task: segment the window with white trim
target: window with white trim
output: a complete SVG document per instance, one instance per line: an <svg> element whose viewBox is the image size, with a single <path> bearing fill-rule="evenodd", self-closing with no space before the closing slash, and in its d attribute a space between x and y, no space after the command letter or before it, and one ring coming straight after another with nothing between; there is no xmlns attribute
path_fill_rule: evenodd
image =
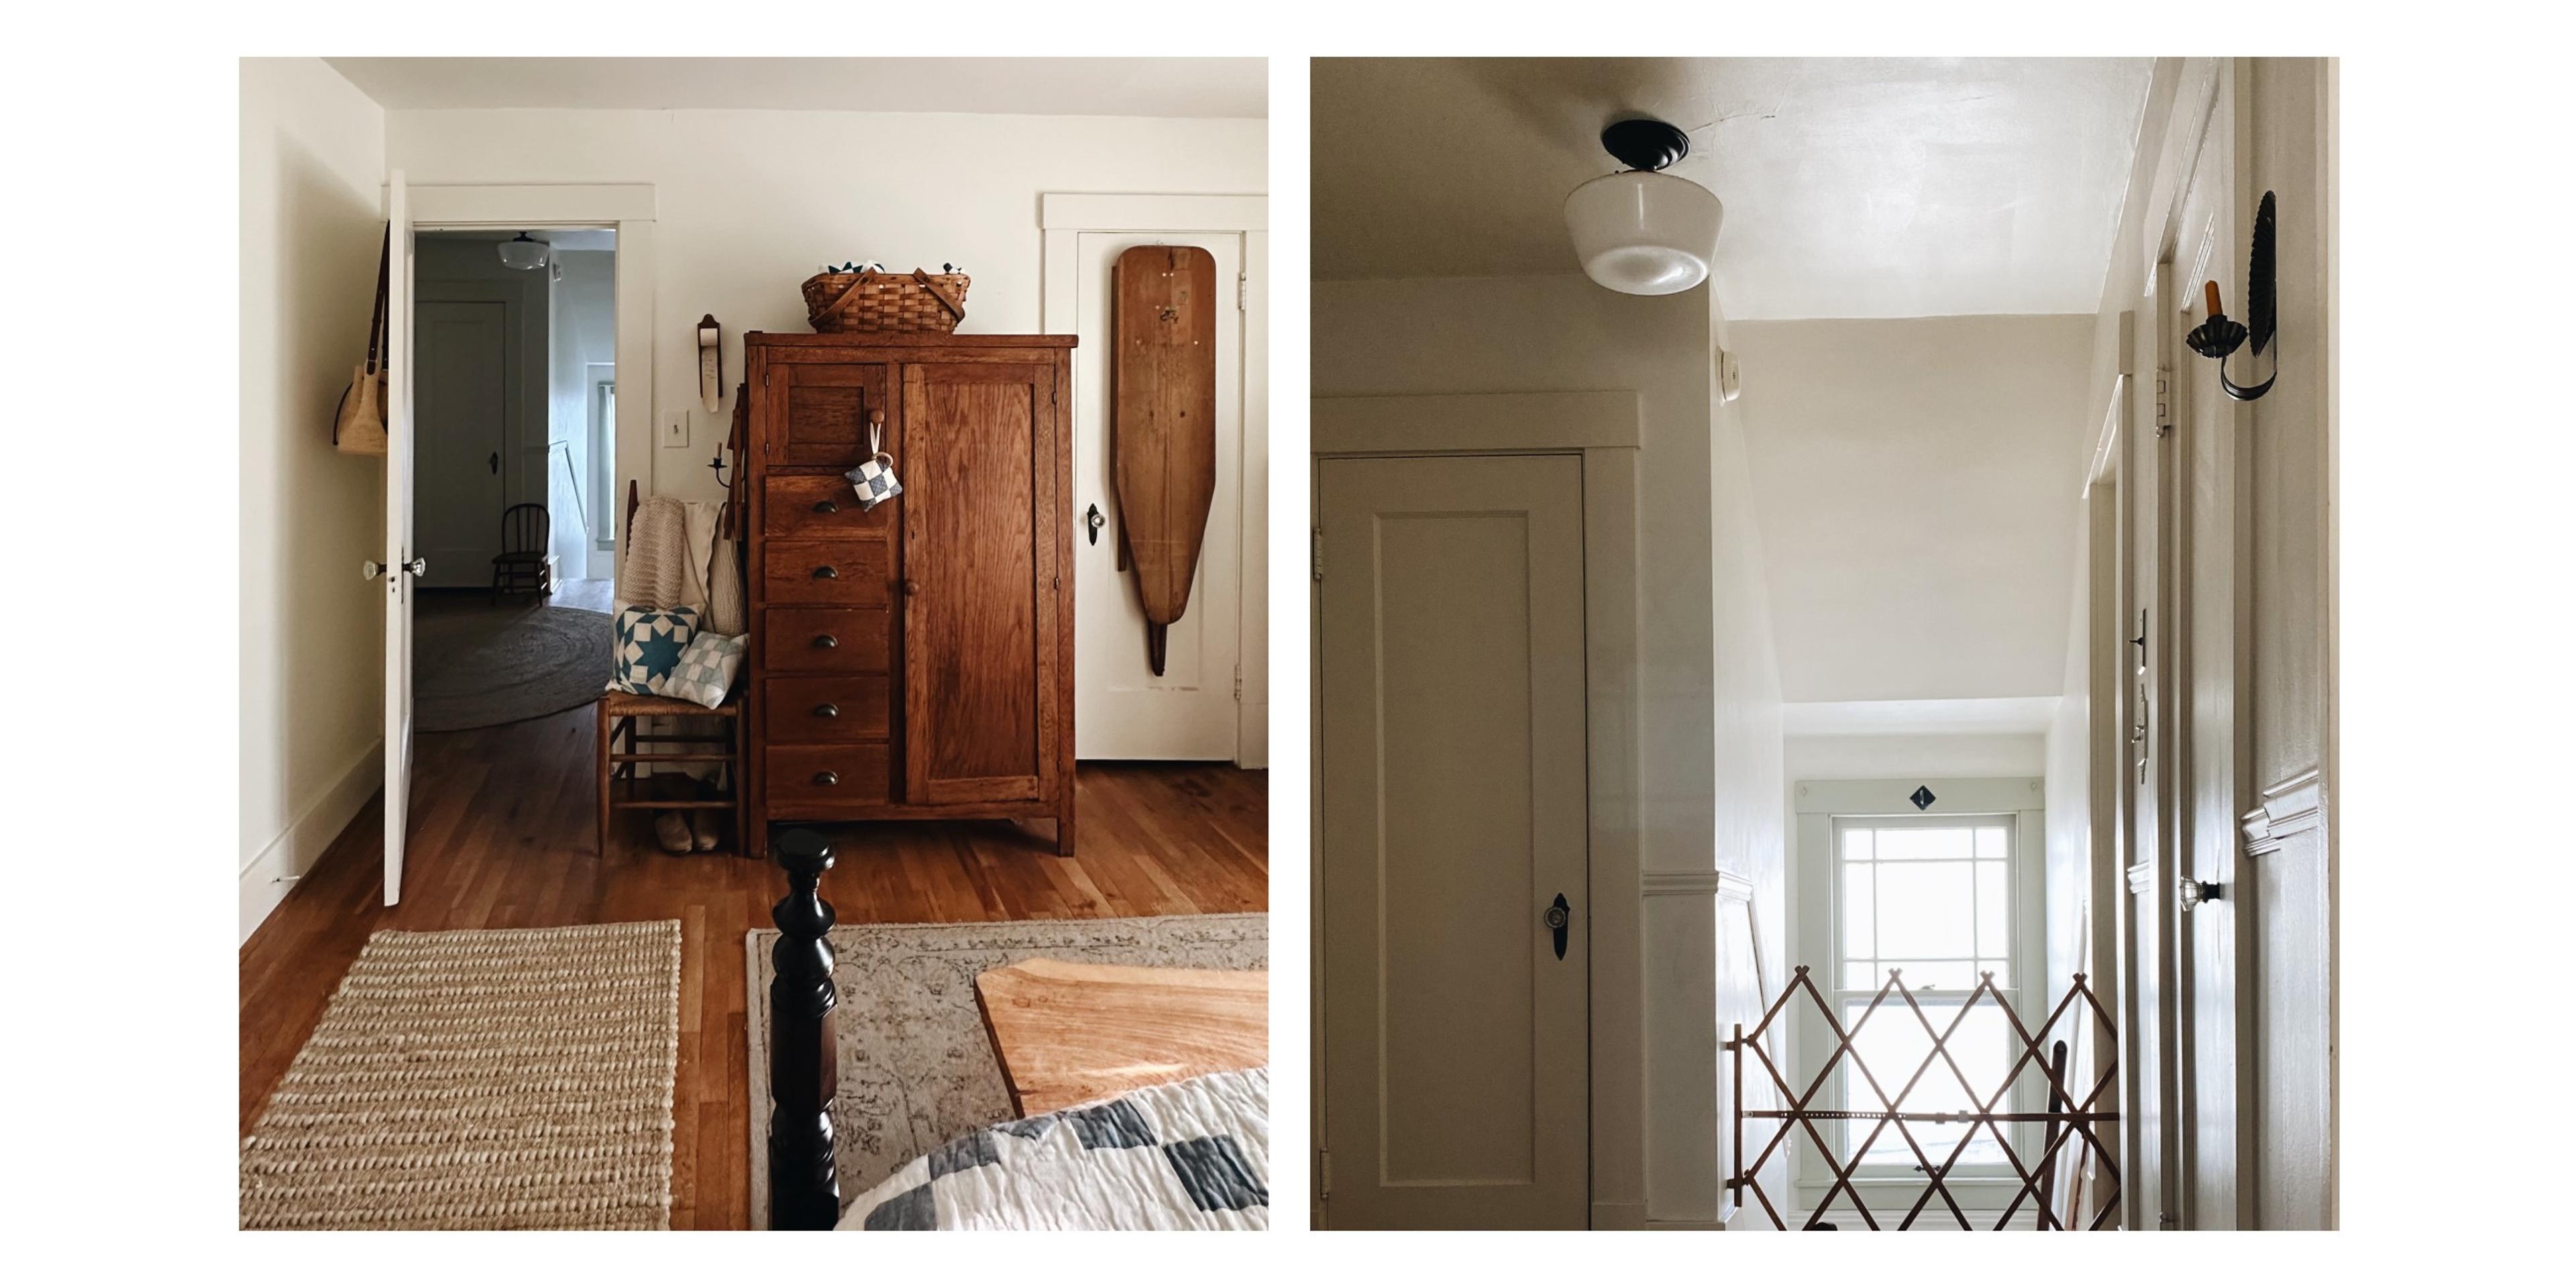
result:
<svg viewBox="0 0 2576 1288"><path fill-rule="evenodd" d="M1991 972L1994 988L2019 1011L2019 985L2034 968L2019 934L2017 828L2014 814L1834 817L1831 854L1834 944L1830 997L1846 1031L1859 1020L1895 968L1933 1029L1947 1031L1982 976ZM2004 1080L2019 1048L2002 1013L1989 1001L1979 1001L1944 1046L1957 1068L1936 1057L1900 1103L1905 1112L1971 1111ZM1893 990L1854 1042L1854 1049L1887 1097L1895 1097L1932 1051L1932 1039ZM1906 1174L1920 1170L1914 1152L1892 1123L1879 1133L1860 1162L1868 1173ZM1947 1158L1970 1124L1912 1122L1907 1128L1936 1165ZM1840 1107L1868 1113L1884 1109L1879 1093L1844 1061L1835 1073ZM1978 1175L2007 1168L1993 1137L1980 1129L1952 1175ZM1876 1123L1846 1119L1840 1154L1847 1159ZM2016 1108L2010 1096L1992 1106L1999 1112Z"/></svg>

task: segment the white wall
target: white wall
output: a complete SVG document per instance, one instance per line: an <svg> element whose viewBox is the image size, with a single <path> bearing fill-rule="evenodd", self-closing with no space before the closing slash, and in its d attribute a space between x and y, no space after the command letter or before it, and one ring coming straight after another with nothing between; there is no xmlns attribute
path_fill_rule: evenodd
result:
<svg viewBox="0 0 2576 1288"><path fill-rule="evenodd" d="M380 458L339 455L328 440L337 399L364 353L383 227L384 112L318 59L245 59L240 66L241 646L240 813L241 937L246 940L287 889L281 879L304 872L379 786L382 702L382 586L359 577L360 560L381 557L383 470Z"/></svg>
<svg viewBox="0 0 2576 1288"><path fill-rule="evenodd" d="M1728 333L1743 374L1740 402L1777 628L1783 696L1791 702L2032 696L2059 691L2074 513L2090 423L2083 412L2091 319L2077 315L1741 322Z"/></svg>
<svg viewBox="0 0 2576 1288"><path fill-rule="evenodd" d="M649 491L711 500L723 493L705 462L729 423L730 405L714 417L697 410L694 323L711 312L725 328L727 373L741 372L739 337L748 330L807 332L799 284L826 262L876 259L897 270L957 263L973 276L963 333L1034 332L1041 327L1039 193L1050 192L1253 193L1267 189L1266 121L1247 120L695 110L396 110L385 116L388 161L417 185L477 183L650 183L656 188L653 405L657 413L688 408L694 419L689 447L654 449ZM646 394L624 373L622 400Z"/></svg>
<svg viewBox="0 0 2576 1288"><path fill-rule="evenodd" d="M594 479L590 419L592 364L615 365L614 252L570 250L553 252L562 274L553 284L549 438L565 446L551 450L546 477L557 559L564 577L607 576L610 566L607 552L599 551L586 524L595 524L599 505L598 485ZM618 489L610 487L612 513L623 505Z"/></svg>
<svg viewBox="0 0 2576 1288"><path fill-rule="evenodd" d="M1710 341L1723 320L1703 290L1659 299L1616 295L1573 275L1514 278L1317 282L1313 288L1313 394L1324 396L1633 389L1640 397L1639 496L1643 761L1637 813L1644 871L1705 874L1720 866L1771 884L1766 915L1777 930L1782 839L1778 690L1739 429L1712 409ZM1710 959L1713 899L1699 894L1697 918L1678 914L1665 944L1637 906L1594 908L1595 1032L1637 1035L1597 1053L1593 1073L1594 1223L1603 1226L1713 1222L1718 1209L1712 979L1662 975L1650 986L1645 970L1657 961ZM1637 946L1633 956L1605 949L1621 942Z"/></svg>
<svg viewBox="0 0 2576 1288"><path fill-rule="evenodd" d="M1982 778L2038 777L2047 769L2046 734L2032 733L1988 733L1876 735L1792 735L1785 741L1789 780L1927 778L1931 777Z"/></svg>

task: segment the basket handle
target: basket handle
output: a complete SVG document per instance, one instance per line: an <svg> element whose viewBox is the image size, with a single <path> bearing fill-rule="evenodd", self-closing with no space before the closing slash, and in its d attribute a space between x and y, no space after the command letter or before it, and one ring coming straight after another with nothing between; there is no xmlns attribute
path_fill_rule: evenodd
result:
<svg viewBox="0 0 2576 1288"><path fill-rule="evenodd" d="M838 296L822 309L809 314L809 325L839 312L854 298L865 283L867 274L854 274L852 283Z"/></svg>
<svg viewBox="0 0 2576 1288"><path fill-rule="evenodd" d="M923 270L916 268L911 275L916 280L938 300L956 320L962 322L963 316L962 304L950 298L937 282Z"/></svg>

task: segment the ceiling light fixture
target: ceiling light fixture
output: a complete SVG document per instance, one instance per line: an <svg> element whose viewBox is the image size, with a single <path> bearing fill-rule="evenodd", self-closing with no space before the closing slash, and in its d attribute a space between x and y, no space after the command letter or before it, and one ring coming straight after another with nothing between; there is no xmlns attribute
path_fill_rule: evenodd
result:
<svg viewBox="0 0 2576 1288"><path fill-rule="evenodd" d="M548 246L544 243L533 239L523 231L513 240L499 244L498 251L501 261L509 268L520 270L533 270L546 265Z"/></svg>
<svg viewBox="0 0 2576 1288"><path fill-rule="evenodd" d="M1688 155L1689 139L1682 130L1658 119L1640 118L1613 122L1600 135L1602 146L1629 169L1591 180L1575 189L1566 200L1565 215L1578 258L1588 278L1609 289L1633 295L1664 295L1689 290L1707 279L1723 215L1723 205L1709 189L1683 178L1659 173Z"/></svg>

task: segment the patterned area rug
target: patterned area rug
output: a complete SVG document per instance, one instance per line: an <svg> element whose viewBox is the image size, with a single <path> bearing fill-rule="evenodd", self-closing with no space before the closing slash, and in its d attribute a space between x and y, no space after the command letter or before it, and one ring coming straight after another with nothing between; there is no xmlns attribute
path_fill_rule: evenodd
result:
<svg viewBox="0 0 2576 1288"><path fill-rule="evenodd" d="M418 933L382 931L371 936L241 1150L239 1200L243 1229L659 1229L669 1227L674 1097L679 1026L680 922L666 921L535 930Z"/></svg>
<svg viewBox="0 0 2576 1288"><path fill-rule="evenodd" d="M1267 968L1267 916L1257 913L1145 918L841 926L828 936L837 958L834 974L839 1065L834 1116L840 1188L845 1203L894 1174L904 1163L956 1137L1016 1116L977 1006L973 980L983 971L1039 955L1069 961L1211 969ZM768 995L776 930L756 930L747 935L752 1226L767 1228Z"/></svg>
<svg viewBox="0 0 2576 1288"><path fill-rule="evenodd" d="M443 607L416 618L414 695L416 728L422 732L458 731L529 720L597 702L614 670L614 623L608 614L563 606L479 608Z"/></svg>

